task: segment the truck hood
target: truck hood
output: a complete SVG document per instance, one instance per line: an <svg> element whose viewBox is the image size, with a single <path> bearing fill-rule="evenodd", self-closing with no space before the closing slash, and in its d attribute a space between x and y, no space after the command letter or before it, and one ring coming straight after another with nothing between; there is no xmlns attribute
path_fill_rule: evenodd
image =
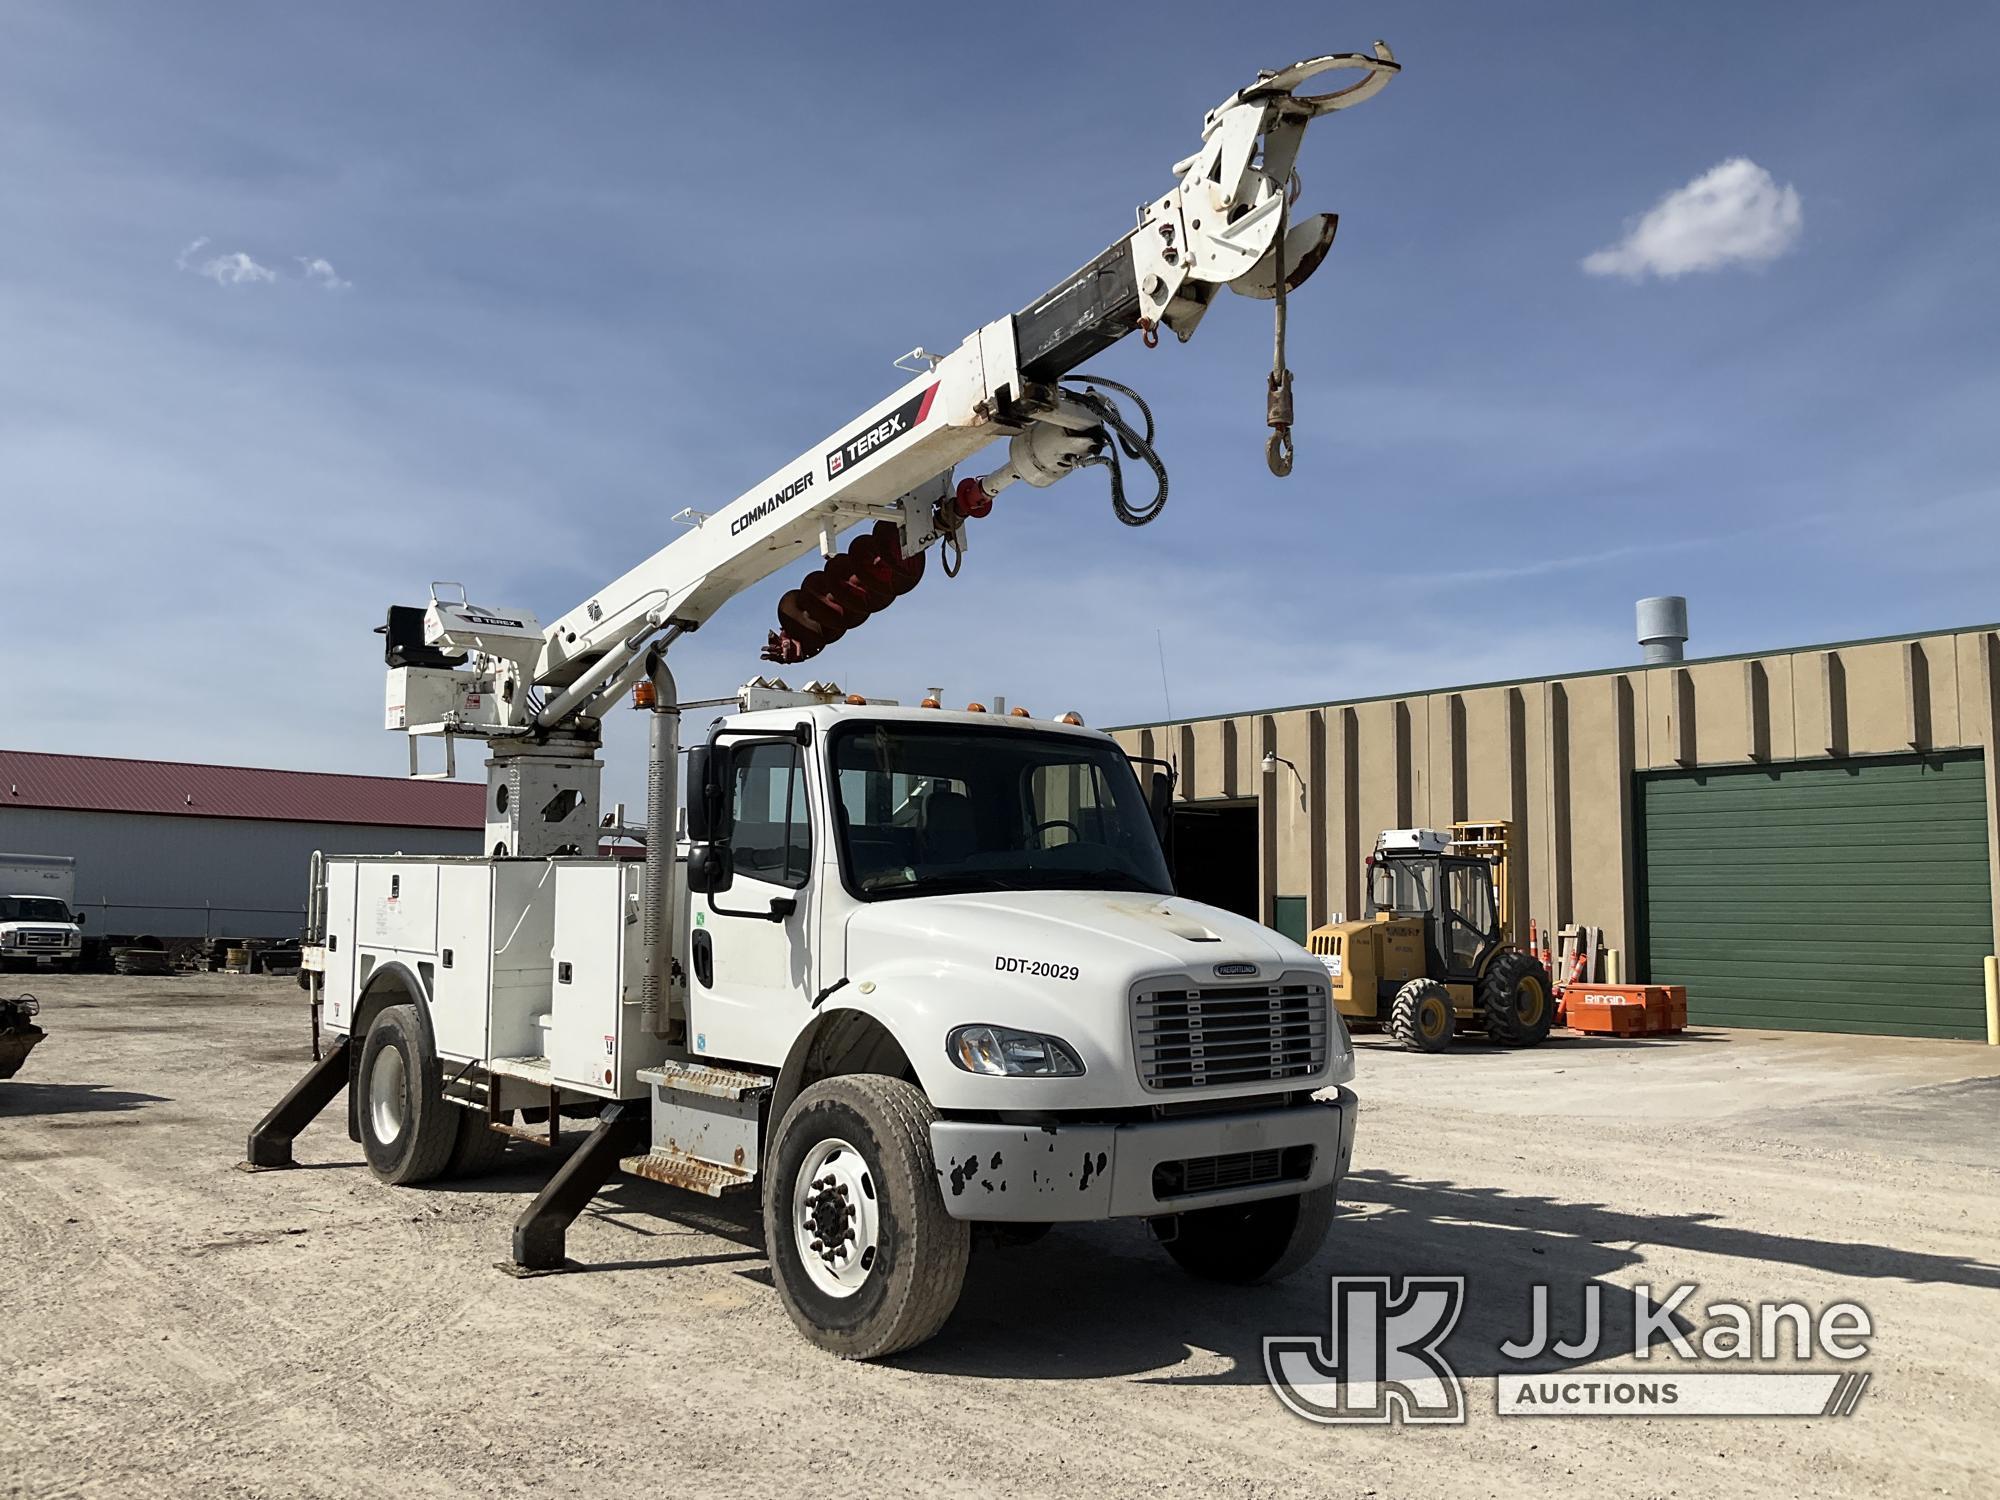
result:
<svg viewBox="0 0 2000 1500"><path fill-rule="evenodd" d="M1142 1088L1134 1058L1131 995L1148 981L1165 980L1165 987L1269 984L1286 975L1325 983L1326 969L1299 945L1247 918L1185 899L1145 893L1055 890L942 895L867 903L847 917L846 985L829 1000L829 1009L864 1009L890 1026L939 1109L1075 1109L1129 1107L1159 1102ZM996 1024L1060 1036L1086 1065L1082 1077L1021 1080L976 1076L949 1065L945 1043L951 1027L974 1023ZM1344 1030L1333 1014L1327 1070L1299 1085L1318 1088L1352 1077L1352 1057ZM1204 1089L1207 1098L1269 1091L1269 1081L1251 1080Z"/></svg>
<svg viewBox="0 0 2000 1500"><path fill-rule="evenodd" d="M1249 983L1291 970L1319 968L1310 954L1282 935L1246 917L1182 898L1130 892L1052 890L946 895L869 903L850 916L848 927L850 966L912 942L992 972L1020 972L1008 960L1077 967L1083 980L1120 986L1147 973L1180 972L1214 983L1216 965L1255 964L1255 972L1234 971L1223 979Z"/></svg>

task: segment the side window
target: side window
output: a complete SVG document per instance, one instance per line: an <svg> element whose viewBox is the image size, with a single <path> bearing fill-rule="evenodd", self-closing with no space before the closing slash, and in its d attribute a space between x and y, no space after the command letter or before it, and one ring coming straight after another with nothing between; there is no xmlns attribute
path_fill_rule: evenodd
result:
<svg viewBox="0 0 2000 1500"><path fill-rule="evenodd" d="M1451 903L1454 911L1482 935L1491 935L1496 925L1492 886L1485 871L1475 866L1456 866L1452 873Z"/></svg>
<svg viewBox="0 0 2000 1500"><path fill-rule="evenodd" d="M732 820L730 843L737 871L750 878L792 888L804 886L810 872L811 842L805 771L801 748L795 744L765 742L743 747L733 755Z"/></svg>
<svg viewBox="0 0 2000 1500"><path fill-rule="evenodd" d="M1484 868L1468 865L1452 865L1449 872L1448 897L1453 918L1447 943L1455 969L1466 970L1473 964L1496 928L1492 886Z"/></svg>

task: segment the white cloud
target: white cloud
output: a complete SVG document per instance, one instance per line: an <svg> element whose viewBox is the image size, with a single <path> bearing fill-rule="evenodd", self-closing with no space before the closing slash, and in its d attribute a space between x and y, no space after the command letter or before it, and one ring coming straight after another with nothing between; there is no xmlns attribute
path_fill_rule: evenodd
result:
<svg viewBox="0 0 2000 1500"><path fill-rule="evenodd" d="M270 282L277 280L276 273L242 251L211 257L197 264L193 258L211 242L204 236L191 241L175 259L175 268L194 273L215 281L221 287Z"/></svg>
<svg viewBox="0 0 2000 1500"><path fill-rule="evenodd" d="M324 258L299 256L297 260L302 269L302 275L309 281L316 281L328 291L338 291L350 288L353 283L340 277L331 263Z"/></svg>
<svg viewBox="0 0 2000 1500"><path fill-rule="evenodd" d="M1795 246L1802 228L1801 198L1794 186L1778 184L1768 171L1745 157L1727 160L1664 197L1631 225L1623 239L1582 259L1581 266L1588 274L1642 280L1649 274L1670 279L1690 272L1715 270L1730 265L1767 263Z"/></svg>

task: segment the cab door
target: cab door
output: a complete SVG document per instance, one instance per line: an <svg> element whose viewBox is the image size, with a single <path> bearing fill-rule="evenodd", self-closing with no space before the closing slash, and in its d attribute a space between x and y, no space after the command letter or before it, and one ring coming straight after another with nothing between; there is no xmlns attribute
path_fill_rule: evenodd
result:
<svg viewBox="0 0 2000 1500"><path fill-rule="evenodd" d="M1443 865L1444 886L1440 898L1440 945L1445 978L1454 981L1476 980L1488 951L1498 944L1498 916L1490 867L1477 860L1448 860Z"/></svg>
<svg viewBox="0 0 2000 1500"><path fill-rule="evenodd" d="M725 889L691 897L688 1047L695 1055L775 1067L780 1064L806 1016L816 978L810 934L815 901L812 800L806 748L790 738L773 737L728 746L728 846L733 876Z"/></svg>

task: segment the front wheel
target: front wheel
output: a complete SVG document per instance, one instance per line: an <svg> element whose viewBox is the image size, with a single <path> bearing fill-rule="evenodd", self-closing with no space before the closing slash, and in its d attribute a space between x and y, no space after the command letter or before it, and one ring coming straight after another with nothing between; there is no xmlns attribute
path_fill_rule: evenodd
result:
<svg viewBox="0 0 2000 1500"><path fill-rule="evenodd" d="M969 1254L970 1225L948 1215L937 1182L928 1129L936 1117L926 1096L911 1083L881 1075L855 1074L820 1081L802 1092L783 1117L764 1189L764 1226L774 1282L792 1321L810 1342L845 1359L874 1359L910 1348L936 1335L958 1303Z"/></svg>
<svg viewBox="0 0 2000 1500"><path fill-rule="evenodd" d="M1408 982L1399 989L1392 1002L1389 1023L1389 1031L1406 1050L1436 1053L1451 1047L1456 1018L1452 999L1445 985L1433 979L1419 978Z"/></svg>
<svg viewBox="0 0 2000 1500"><path fill-rule="evenodd" d="M1182 1268L1203 1279L1245 1286L1278 1280L1306 1266L1323 1245L1337 1207L1336 1187L1331 1184L1297 1195L1181 1212L1177 1226L1163 1242L1170 1255Z"/></svg>

